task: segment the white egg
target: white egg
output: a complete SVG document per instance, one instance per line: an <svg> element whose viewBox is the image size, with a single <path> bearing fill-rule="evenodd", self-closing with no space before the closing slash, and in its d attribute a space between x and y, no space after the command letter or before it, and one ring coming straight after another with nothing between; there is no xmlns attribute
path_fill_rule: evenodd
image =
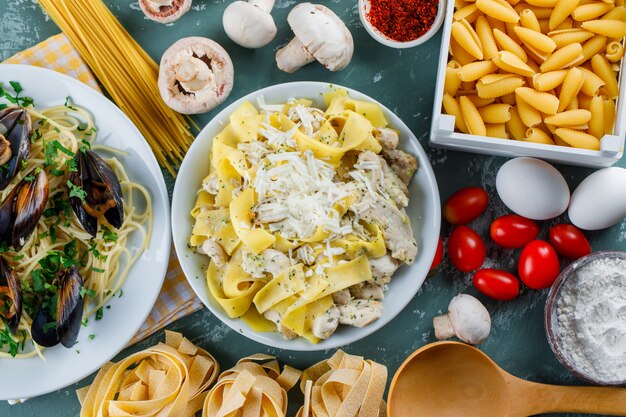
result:
<svg viewBox="0 0 626 417"><path fill-rule="evenodd" d="M498 172L496 180L497 191L502 201L510 210L519 215L534 220L545 220L557 217L567 209L570 198L570 192L567 184L561 173L551 165L539 159L522 157L505 162Z"/></svg>
<svg viewBox="0 0 626 417"><path fill-rule="evenodd" d="M617 167L611 167L594 172L582 181L572 195L568 213L571 222L579 228L587 230L595 230L607 228L622 221L626 216L626 169Z"/></svg>

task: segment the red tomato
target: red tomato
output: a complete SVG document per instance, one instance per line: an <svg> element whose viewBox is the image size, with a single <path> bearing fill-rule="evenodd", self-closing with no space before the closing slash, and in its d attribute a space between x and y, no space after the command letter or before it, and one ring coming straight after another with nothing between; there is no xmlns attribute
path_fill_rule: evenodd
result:
<svg viewBox="0 0 626 417"><path fill-rule="evenodd" d="M538 236L539 230L537 224L533 221L518 215L513 214L503 216L496 219L491 223L490 233L492 240L502 247L509 248L520 248L532 241Z"/></svg>
<svg viewBox="0 0 626 417"><path fill-rule="evenodd" d="M549 287L553 284L560 272L560 267L558 255L549 243L541 240L534 240L524 247L520 255L518 263L518 273L520 278L529 288L536 289L544 289Z"/></svg>
<svg viewBox="0 0 626 417"><path fill-rule="evenodd" d="M436 252L430 269L431 271L439 267L443 259L443 244L441 236L440 235L438 242Z"/></svg>
<svg viewBox="0 0 626 417"><path fill-rule="evenodd" d="M503 301L515 299L519 293L519 280L512 274L505 271L494 269L481 269L474 274L473 279L473 283L476 289L482 293L494 299Z"/></svg>
<svg viewBox="0 0 626 417"><path fill-rule="evenodd" d="M565 257L573 259L578 259L591 253L591 247L588 240L581 230L572 225L566 224L559 224L551 228L549 234L549 240L557 253Z"/></svg>
<svg viewBox="0 0 626 417"><path fill-rule="evenodd" d="M483 188L477 187L469 187L460 190L453 194L446 202L444 206L444 218L450 223L456 225L465 224L470 222L480 216L486 208L488 203L488 194Z"/></svg>
<svg viewBox="0 0 626 417"><path fill-rule="evenodd" d="M454 228L448 242L448 249L450 260L456 268L463 272L471 272L481 267L484 261L486 254L485 246L483 240L475 231L468 227L461 225Z"/></svg>

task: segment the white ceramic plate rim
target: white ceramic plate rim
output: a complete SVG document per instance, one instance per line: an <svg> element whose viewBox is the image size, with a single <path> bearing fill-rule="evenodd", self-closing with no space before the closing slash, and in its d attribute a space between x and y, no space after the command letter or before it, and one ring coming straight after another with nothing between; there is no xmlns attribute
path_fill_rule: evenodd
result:
<svg viewBox="0 0 626 417"><path fill-rule="evenodd" d="M329 89L331 84L320 82L294 82L271 86L249 94L231 104L210 121L197 137L183 161L174 190L172 205L172 222L174 245L182 268L190 284L198 296L214 315L234 330L253 340L266 345L287 350L304 351L315 351L331 349L355 342L373 333L385 325L398 315L415 296L425 279L435 253L440 227L440 203L437 183L426 154L416 138L406 125L392 112L380 103L391 125L400 131L405 143L400 146L406 149L407 138L413 152L420 162L420 168L410 188L416 187L417 177L429 184L429 189L419 191L429 199L429 206L424 209L422 215L427 218L422 230L416 232L420 249L416 263L410 267L403 267L395 274L389 288L393 288L397 275L403 275L403 282L407 288L400 301L391 305L387 303L383 317L363 329L341 327L331 338L314 345L303 339L285 340L277 333L258 333L253 331L241 319L230 319L209 296L204 274L209 258L196 254L188 245L188 239L191 232L192 222L189 214L194 204L196 191L202 179L208 172L208 152L213 136L219 132L228 121L228 116L245 101L255 102L256 98L263 94L270 104L272 93L276 91L288 91L283 98L298 97L313 98ZM334 87L347 89L352 97L377 102L373 99L349 88L332 85ZM202 173L195 169L203 163ZM416 281L406 283L409 278ZM396 312L387 314L391 310Z"/></svg>
<svg viewBox="0 0 626 417"><path fill-rule="evenodd" d="M66 387L93 373L128 345L149 314L157 298L165 276L169 259L171 238L169 225L170 219L168 194L164 179L155 157L141 134L124 113L105 97L81 82L54 71L25 65L0 65L0 82L19 81L24 89L24 94L34 98L36 105L63 104L66 96L71 96L77 104L86 107L94 115L99 130L97 143L116 143L117 147L132 153L128 157L117 156L132 161L133 168L127 168L131 177L139 181L136 172L141 171L149 183L143 183L153 197L153 232L150 245L130 271L124 286L124 296L112 298L110 310L105 310L103 321L90 320L88 326L81 329L78 345L73 349L66 349L61 346L48 349L44 352L47 361L43 362L38 357L20 360L0 359L0 368L3 376L0 380L0 400L5 400L38 396ZM114 132L125 132L123 139L114 136ZM35 89L29 86L43 85L50 88ZM110 118L105 123L101 120L105 115ZM95 334L93 341L88 339L89 334ZM58 95L52 91L64 92L64 95ZM121 147L118 141L123 141Z"/></svg>

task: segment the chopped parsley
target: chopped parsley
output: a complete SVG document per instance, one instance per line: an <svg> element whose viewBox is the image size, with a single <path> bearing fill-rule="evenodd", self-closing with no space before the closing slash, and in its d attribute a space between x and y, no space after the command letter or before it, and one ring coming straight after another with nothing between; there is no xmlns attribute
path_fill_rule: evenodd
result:
<svg viewBox="0 0 626 417"><path fill-rule="evenodd" d="M9 83L15 94L14 95L9 92L5 89L0 82L0 97L2 97L8 101L13 104L22 106L27 107L33 105L33 99L29 97L22 97L20 94L24 91L20 83L15 81L10 81ZM5 108L8 106L4 105L1 107Z"/></svg>
<svg viewBox="0 0 626 417"><path fill-rule="evenodd" d="M106 226L102 224L101 228L103 240L106 242L117 242L118 238L118 234L114 232Z"/></svg>
<svg viewBox="0 0 626 417"><path fill-rule="evenodd" d="M103 317L103 309L101 306L96 312L95 319L96 321L100 321Z"/></svg>
<svg viewBox="0 0 626 417"><path fill-rule="evenodd" d="M69 191L69 197L71 198L76 197L80 199L81 201L85 201L86 195L86 191L72 183L69 179L66 184L67 184Z"/></svg>

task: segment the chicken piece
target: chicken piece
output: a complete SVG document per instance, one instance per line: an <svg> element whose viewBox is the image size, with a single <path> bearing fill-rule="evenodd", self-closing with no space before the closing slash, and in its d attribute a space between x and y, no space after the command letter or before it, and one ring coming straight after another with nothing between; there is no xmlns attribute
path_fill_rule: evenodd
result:
<svg viewBox="0 0 626 417"><path fill-rule="evenodd" d="M350 292L347 288L342 290L341 290L332 294L333 301L334 301L336 305L344 305L348 303L351 299L352 297Z"/></svg>
<svg viewBox="0 0 626 417"><path fill-rule="evenodd" d="M197 249L199 253L207 255L210 257L218 268L222 268L227 264L228 260L228 256L223 249L220 244L213 239L209 238L204 241L202 245Z"/></svg>
<svg viewBox="0 0 626 417"><path fill-rule="evenodd" d="M275 310L270 309L266 311L263 315L266 319L271 321L275 323L279 332L288 340L291 340L299 336L296 333L285 327L281 325L282 317L281 313Z"/></svg>
<svg viewBox="0 0 626 417"><path fill-rule="evenodd" d="M382 316L383 312L383 303L379 301L358 299L354 299L346 305L338 307L340 314L339 320L340 324L349 325L356 327L365 327Z"/></svg>
<svg viewBox="0 0 626 417"><path fill-rule="evenodd" d="M398 261L388 254L386 254L381 257L372 259L369 259L369 263L370 269L372 274L373 282L379 285L389 284L392 276L399 267L400 265Z"/></svg>
<svg viewBox="0 0 626 417"><path fill-rule="evenodd" d="M313 335L321 339L326 339L330 337L336 330L339 324L340 312L338 307L333 306L323 314L313 320L311 328Z"/></svg>
<svg viewBox="0 0 626 417"><path fill-rule="evenodd" d="M386 150L391 150L396 149L399 143L399 137L398 133L394 130L389 128L379 128L374 130L373 134L374 136L382 146Z"/></svg>
<svg viewBox="0 0 626 417"><path fill-rule="evenodd" d="M408 185L418 168L418 162L415 157L401 150L387 150L383 151L383 155L393 170L404 184Z"/></svg>
<svg viewBox="0 0 626 417"><path fill-rule="evenodd" d="M408 204L408 188L400 179L388 165L385 160L371 151L367 151L360 154L357 163L357 167L361 167L361 171L365 176L370 178L372 183L382 195L389 198L395 202L398 207L406 207Z"/></svg>
<svg viewBox="0 0 626 417"><path fill-rule="evenodd" d="M203 183L202 185L204 190L213 195L217 195L219 187L218 184L219 182L217 176L213 174L211 174Z"/></svg>
<svg viewBox="0 0 626 417"><path fill-rule="evenodd" d="M369 195L365 195L357 205L363 207L359 213L362 218L369 223L381 225L381 226L386 245L391 252L392 257L409 265L413 263L417 254L417 244L414 237L410 221L404 209L399 209L392 203L381 198L374 199Z"/></svg>
<svg viewBox="0 0 626 417"><path fill-rule="evenodd" d="M264 278L266 273L270 273L274 278L291 265L289 258L282 252L272 249L266 249L257 255L246 251L243 252L242 267L244 270L255 278Z"/></svg>
<svg viewBox="0 0 626 417"><path fill-rule="evenodd" d="M366 282L364 283L357 284L349 288L350 293L355 299L376 300L380 300L384 299L384 292L382 286L374 282Z"/></svg>

